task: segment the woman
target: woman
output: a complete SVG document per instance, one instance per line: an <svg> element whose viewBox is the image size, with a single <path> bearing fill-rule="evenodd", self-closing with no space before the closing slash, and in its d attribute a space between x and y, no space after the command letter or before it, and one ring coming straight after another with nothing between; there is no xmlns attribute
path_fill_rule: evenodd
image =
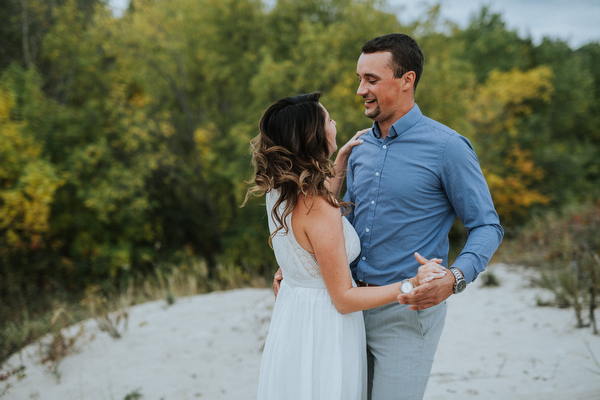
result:
<svg viewBox="0 0 600 400"><path fill-rule="evenodd" d="M344 176L346 163L353 146L360 144L358 138L364 131L357 133L339 152L334 166L329 157L336 151L336 123L319 101L319 92L280 99L265 111L259 123L260 133L253 141L254 186L249 189L246 198L251 194L265 194L269 218L270 240L284 277L276 301L261 364L258 399L298 399L357 400L366 398L366 351L364 325L361 310L381 306L396 301L402 282L380 287L356 287L348 266L361 252L357 234L341 213L350 205L337 200ZM417 276L409 280L415 286L445 274L444 268L431 261L420 268Z"/></svg>

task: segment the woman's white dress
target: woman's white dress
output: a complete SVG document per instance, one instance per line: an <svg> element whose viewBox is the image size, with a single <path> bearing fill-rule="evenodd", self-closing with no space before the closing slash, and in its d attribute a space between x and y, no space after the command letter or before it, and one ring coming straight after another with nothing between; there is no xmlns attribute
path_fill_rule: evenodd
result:
<svg viewBox="0 0 600 400"><path fill-rule="evenodd" d="M321 275L319 267L314 257L300 246L296 240L292 229L291 214L287 217L288 235L281 231L273 238L272 243L277 261L283 272L283 280L275 303L270 326L263 353L258 388L258 400L366 400L366 350L364 324L362 312L341 315L333 305ZM348 262L354 260L360 252L360 244L358 236L346 218L342 218ZM276 229L270 213L279 193L275 191L266 194L270 232Z"/></svg>

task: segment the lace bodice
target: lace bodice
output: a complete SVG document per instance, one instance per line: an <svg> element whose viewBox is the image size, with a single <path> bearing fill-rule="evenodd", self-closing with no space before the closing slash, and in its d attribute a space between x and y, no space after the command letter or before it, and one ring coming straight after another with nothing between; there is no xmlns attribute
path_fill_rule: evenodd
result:
<svg viewBox="0 0 600 400"><path fill-rule="evenodd" d="M286 234L282 229L273 237L272 242L273 247L277 261L283 272L283 276L286 281L298 286L313 287L325 287L317 261L310 253L300 246L295 237L292 227L291 219L292 213L285 218L290 231ZM345 244L348 263L354 260L360 253L360 242L358 236L349 221L343 216L343 232L345 239ZM276 225L271 213L271 211L279 195L278 192L274 190L266 194L266 202L269 224L269 228L271 233L276 229ZM280 212L283 212L283 203L280 207Z"/></svg>

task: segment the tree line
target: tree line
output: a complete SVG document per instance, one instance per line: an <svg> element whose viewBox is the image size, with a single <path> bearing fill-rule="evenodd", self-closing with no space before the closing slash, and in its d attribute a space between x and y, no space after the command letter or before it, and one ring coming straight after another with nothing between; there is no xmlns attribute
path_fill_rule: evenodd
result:
<svg viewBox="0 0 600 400"><path fill-rule="evenodd" d="M257 134L257 123L263 109L280 97L319 90L324 93L322 101L338 124L340 143L371 123L363 114L355 70L361 44L376 36L391 32L405 32L416 38L425 53L425 70L415 99L425 114L457 130L474 144L508 238L534 215L598 199L600 192L600 46L597 41L575 49L560 39L545 38L537 44L507 28L501 16L483 7L464 29L442 19L437 5L411 25L402 25L382 0L279 0L269 8L259 0L133 0L123 16L117 19L102 0L5 1L0 5L0 305L0 316L27 306L28 300L44 293L66 293L78 297L92 284L116 287L202 259L207 280L216 279L221 265L232 265L247 276L271 276L275 262L266 240L268 235L264 208L257 200L241 208L251 170L249 140Z"/></svg>

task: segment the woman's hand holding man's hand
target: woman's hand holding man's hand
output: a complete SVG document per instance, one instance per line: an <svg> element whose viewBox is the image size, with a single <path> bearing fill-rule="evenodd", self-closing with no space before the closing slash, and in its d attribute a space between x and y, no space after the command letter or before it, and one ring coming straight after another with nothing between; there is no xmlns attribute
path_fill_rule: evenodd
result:
<svg viewBox="0 0 600 400"><path fill-rule="evenodd" d="M414 254L416 259L421 265L418 270L416 278L417 284L416 286L429 282L437 278L441 278L445 276L448 270L439 264L443 261L437 258L429 260L419 254L420 253L415 252Z"/></svg>

